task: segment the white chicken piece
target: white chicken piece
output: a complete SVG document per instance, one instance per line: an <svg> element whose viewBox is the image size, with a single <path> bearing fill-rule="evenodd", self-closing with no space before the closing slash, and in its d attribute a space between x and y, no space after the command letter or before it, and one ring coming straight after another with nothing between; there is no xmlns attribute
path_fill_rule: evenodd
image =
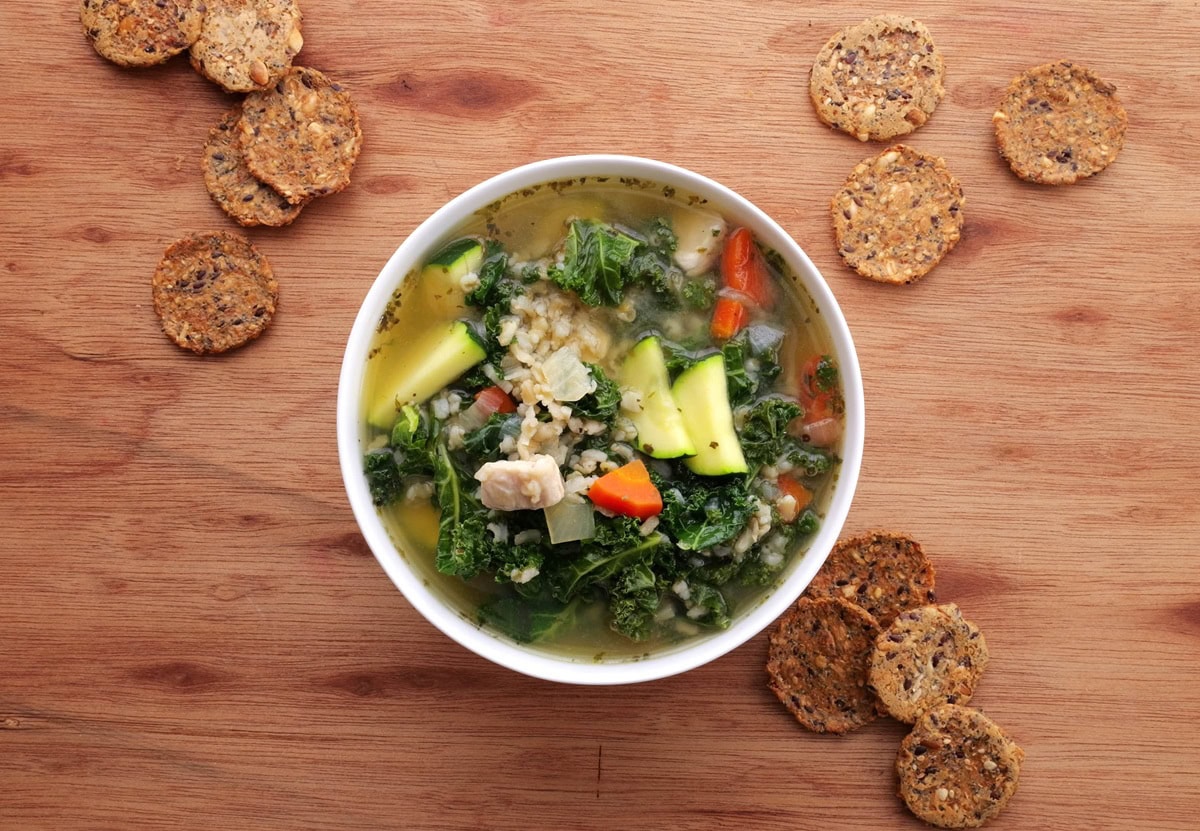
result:
<svg viewBox="0 0 1200 831"><path fill-rule="evenodd" d="M553 457L545 454L537 454L526 460L504 460L486 463L476 472L475 477L481 484L481 500L487 508L504 511L540 509L552 506L561 501L565 494L565 485L559 468Z"/></svg>
<svg viewBox="0 0 1200 831"><path fill-rule="evenodd" d="M727 227L725 220L720 216L702 211L690 211L677 218L674 228L677 244L674 256L676 262L689 278L699 276L712 269L721 250Z"/></svg>

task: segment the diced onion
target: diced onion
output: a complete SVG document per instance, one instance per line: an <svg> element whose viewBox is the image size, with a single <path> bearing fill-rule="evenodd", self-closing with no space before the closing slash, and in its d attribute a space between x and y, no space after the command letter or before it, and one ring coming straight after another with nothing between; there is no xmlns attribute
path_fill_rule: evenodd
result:
<svg viewBox="0 0 1200 831"><path fill-rule="evenodd" d="M465 432L473 432L486 424L491 412L485 412L485 409L478 400L459 415L458 422Z"/></svg>
<svg viewBox="0 0 1200 831"><path fill-rule="evenodd" d="M545 517L552 545L574 541L590 539L595 535L595 520L592 506L588 503L565 500L544 509Z"/></svg>
<svg viewBox="0 0 1200 831"><path fill-rule="evenodd" d="M552 395L559 401L566 402L577 401L595 390L595 382L589 370L579 358L574 349L569 347L562 347L548 357L542 365L542 371Z"/></svg>

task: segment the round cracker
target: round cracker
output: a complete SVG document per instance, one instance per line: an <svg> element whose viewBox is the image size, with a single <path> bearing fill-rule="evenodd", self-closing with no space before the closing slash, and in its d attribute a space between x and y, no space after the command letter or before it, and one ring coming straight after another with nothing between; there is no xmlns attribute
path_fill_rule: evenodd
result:
<svg viewBox="0 0 1200 831"><path fill-rule="evenodd" d="M1024 752L1000 726L977 710L959 705L946 704L927 711L901 743L896 763L899 780L899 795L917 817L932 825L948 828L979 827L999 813L1016 791Z"/></svg>
<svg viewBox="0 0 1200 831"><path fill-rule="evenodd" d="M920 544L907 535L883 531L872 531L856 536L842 539L835 546L821 569L807 588L806 595L813 597L839 597L860 605L883 626L890 626L900 612L935 602L935 571Z"/></svg>
<svg viewBox="0 0 1200 831"><path fill-rule="evenodd" d="M293 204L340 191L349 184L351 172L361 149L362 137L357 109L348 91L316 69L295 67L270 89L249 95L244 102L240 137L247 164L253 175L271 186Z"/></svg>
<svg viewBox="0 0 1200 831"><path fill-rule="evenodd" d="M205 11L204 0L81 0L80 17L84 32L98 54L110 61L126 67L141 67L159 64L188 48L196 41L200 34Z"/></svg>
<svg viewBox="0 0 1200 831"><path fill-rule="evenodd" d="M880 630L874 618L862 609L841 598L803 598L782 618L770 638L767 668L770 688L802 725L815 732L844 733L874 720L878 714L874 697L867 687L866 671L871 650Z"/></svg>
<svg viewBox="0 0 1200 831"><path fill-rule="evenodd" d="M887 629L877 638L868 673L868 682L886 711L900 722L913 723L924 711L941 704L967 704L987 665L989 656L985 640L977 625L964 619L956 604L926 606L901 612Z"/></svg>
<svg viewBox="0 0 1200 831"><path fill-rule="evenodd" d="M863 276L878 282L902 285L917 280L934 268L959 240L964 222L962 207L965 201L961 186L941 158L921 153L900 143L857 165L830 205L838 250L846 264Z"/></svg>
<svg viewBox="0 0 1200 831"><path fill-rule="evenodd" d="M204 76L229 92L249 92L270 87L289 70L295 56L303 46L301 28L302 14L295 0L207 0L208 9L200 36L191 47L190 58L193 67Z"/></svg>
<svg viewBox="0 0 1200 831"><path fill-rule="evenodd" d="M1100 172L1112 163L1123 146L1128 116L1116 96L1116 87L1102 80L1087 68L1063 60L1028 69L1011 82L993 118L996 141L1001 154L1016 175L1023 179L1043 184L1070 184Z"/></svg>
<svg viewBox="0 0 1200 831"><path fill-rule="evenodd" d="M242 226L263 225L277 227L289 224L300 214L304 204L292 205L272 188L253 176L246 165L239 137L238 125L241 117L241 107L236 107L225 114L219 124L212 128L205 146L202 163L205 184L210 194L219 206Z"/></svg>
<svg viewBox="0 0 1200 831"><path fill-rule="evenodd" d="M810 94L818 116L823 122L862 140L885 140L909 133L926 122L944 95L944 62L926 26L913 18L883 14L837 32L819 52L810 75Z"/></svg>
<svg viewBox="0 0 1200 831"><path fill-rule="evenodd" d="M219 353L238 347L258 337L269 325L276 310L278 286L269 262L242 236L225 231L193 235L177 241L168 247L153 276L152 283L154 307L161 320L164 333L181 347L199 353Z"/></svg>

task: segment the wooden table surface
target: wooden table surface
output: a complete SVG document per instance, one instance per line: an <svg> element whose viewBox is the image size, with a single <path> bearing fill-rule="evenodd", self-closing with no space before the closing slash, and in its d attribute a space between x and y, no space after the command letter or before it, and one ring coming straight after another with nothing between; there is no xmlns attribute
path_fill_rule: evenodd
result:
<svg viewBox="0 0 1200 831"><path fill-rule="evenodd" d="M343 493L334 444L334 401L342 350L359 303L395 245L448 197L515 164L575 152L626 152L683 164L735 188L773 215L805 247L837 293L858 344L867 395L867 453L847 532L883 526L912 532L935 558L941 598L956 601L986 632L993 658L975 702L1014 733L1028 753L1020 790L996 829L1195 829L1200 809L1200 426L1199 142L1200 34L1195 3L911 2L903 8L929 24L947 62L947 98L910 143L945 157L967 192L965 239L937 270L910 288L870 285L842 266L831 242L827 202L855 162L879 150L819 125L807 98L807 68L828 35L876 10L851 3L522 0L507 3L304 0L306 43L299 62L324 69L356 94L366 143L349 190L309 207L293 227L250 231L281 279L280 314L264 339L222 358L196 358L165 340L150 305L149 278L166 244L191 231L236 228L207 197L197 162L207 131L232 100L177 59L160 69L126 72L97 58L79 31L78 3L3 0L0 16L0 516L0 829L920 828L896 798L892 762L903 728L885 719L843 739L806 734L764 686L765 635L691 674L633 687L577 689L529 679L489 664L440 635L394 589L363 544ZM989 121L1000 91L1023 68L1066 56L1116 83L1129 112L1128 144L1113 167L1093 180L1059 190L1020 183L997 158Z"/></svg>

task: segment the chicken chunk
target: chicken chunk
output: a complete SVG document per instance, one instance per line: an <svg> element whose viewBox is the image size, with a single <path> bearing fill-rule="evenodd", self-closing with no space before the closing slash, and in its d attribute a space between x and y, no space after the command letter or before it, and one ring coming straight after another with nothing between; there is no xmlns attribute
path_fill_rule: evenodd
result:
<svg viewBox="0 0 1200 831"><path fill-rule="evenodd" d="M491 509L507 511L545 508L557 504L565 496L565 486L560 470L553 457L538 453L527 460L510 461L506 460L486 463L476 472L475 477L481 484L481 499L484 505Z"/></svg>
<svg viewBox="0 0 1200 831"><path fill-rule="evenodd" d="M676 262L688 277L694 277L702 275L715 267L717 258L722 248L727 228L725 220L717 215L699 211L692 211L678 218L675 227L677 244L674 256Z"/></svg>

